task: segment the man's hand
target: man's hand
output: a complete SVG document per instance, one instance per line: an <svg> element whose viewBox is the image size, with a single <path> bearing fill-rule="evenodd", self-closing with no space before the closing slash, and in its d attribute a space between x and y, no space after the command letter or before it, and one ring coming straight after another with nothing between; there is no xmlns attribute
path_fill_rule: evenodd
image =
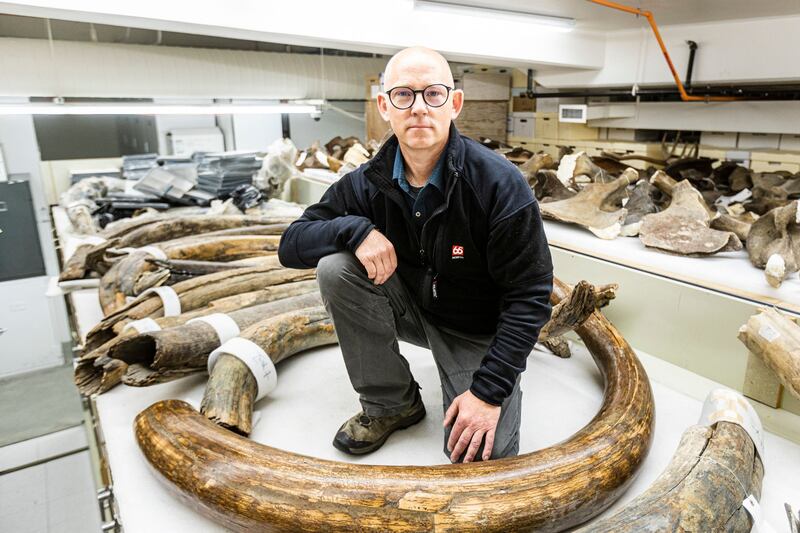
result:
<svg viewBox="0 0 800 533"><path fill-rule="evenodd" d="M355 255L365 268L369 278L373 280L376 285L382 284L391 277L397 267L397 259L395 250L391 242L377 230L373 229L359 246L356 251Z"/></svg>
<svg viewBox="0 0 800 533"><path fill-rule="evenodd" d="M455 421L449 437L447 448L451 453L451 462L456 462L463 452L467 450L463 463L472 462L484 438L485 442L482 458L486 461L490 458L494 442L496 428L500 415L501 407L492 405L481 400L468 390L455 398L445 414L444 423L445 428Z"/></svg>

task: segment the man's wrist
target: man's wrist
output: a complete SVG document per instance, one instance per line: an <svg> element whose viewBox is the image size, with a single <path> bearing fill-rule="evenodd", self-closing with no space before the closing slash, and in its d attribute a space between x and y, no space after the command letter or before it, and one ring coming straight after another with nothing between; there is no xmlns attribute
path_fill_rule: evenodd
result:
<svg viewBox="0 0 800 533"><path fill-rule="evenodd" d="M494 406L502 406L502 401L499 402L492 398L484 394L476 388L475 384L473 383L469 390L472 394L474 396L485 403Z"/></svg>

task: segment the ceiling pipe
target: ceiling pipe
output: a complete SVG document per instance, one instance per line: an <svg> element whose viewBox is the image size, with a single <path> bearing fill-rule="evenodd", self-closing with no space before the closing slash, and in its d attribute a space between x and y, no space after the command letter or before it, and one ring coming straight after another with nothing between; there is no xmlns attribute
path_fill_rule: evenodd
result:
<svg viewBox="0 0 800 533"><path fill-rule="evenodd" d="M696 53L698 46L696 42L689 40L687 44L690 50L687 68L686 81L685 86L687 90L691 90L692 78L694 61Z"/></svg>
<svg viewBox="0 0 800 533"><path fill-rule="evenodd" d="M607 0L587 0L590 2L606 7L645 17L649 24L657 41L674 79L682 101L733 101L740 100L743 98L730 96L699 96L689 95L686 91L682 82L674 66L656 25L652 12L620 4Z"/></svg>

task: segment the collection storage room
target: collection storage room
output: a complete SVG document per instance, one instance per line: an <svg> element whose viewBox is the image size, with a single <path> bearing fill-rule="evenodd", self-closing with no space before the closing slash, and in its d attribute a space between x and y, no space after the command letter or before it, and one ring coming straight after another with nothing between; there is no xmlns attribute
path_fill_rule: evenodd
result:
<svg viewBox="0 0 800 533"><path fill-rule="evenodd" d="M0 533L169 532L717 532L800 533L800 2L793 0L353 0L332 2L37 0L0 3Z"/></svg>

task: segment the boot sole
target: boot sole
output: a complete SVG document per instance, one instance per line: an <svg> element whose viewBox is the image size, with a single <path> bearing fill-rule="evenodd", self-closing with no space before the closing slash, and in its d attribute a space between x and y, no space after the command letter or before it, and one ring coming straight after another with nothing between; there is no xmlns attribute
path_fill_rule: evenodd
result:
<svg viewBox="0 0 800 533"><path fill-rule="evenodd" d="M414 425L421 421L426 416L426 410L422 409L418 415L404 421L387 431L382 438L367 447L355 449L350 448L334 439L333 444L334 447L343 452L352 455L364 455L373 452L382 446L386 441L390 435L397 431L405 429Z"/></svg>

